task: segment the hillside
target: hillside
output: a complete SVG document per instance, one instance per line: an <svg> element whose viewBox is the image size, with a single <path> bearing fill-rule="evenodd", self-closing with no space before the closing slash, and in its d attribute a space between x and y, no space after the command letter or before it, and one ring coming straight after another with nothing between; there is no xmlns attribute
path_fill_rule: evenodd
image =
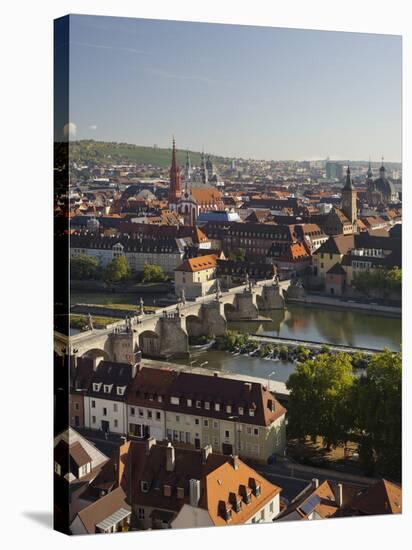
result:
<svg viewBox="0 0 412 550"><path fill-rule="evenodd" d="M70 159L77 163L86 163L92 161L100 162L129 163L150 164L154 166L165 167L170 166L171 156L171 148L159 148L134 145L123 143L92 141L94 140L82 140L70 142ZM186 163L186 151L177 150L177 160L179 165L182 166ZM199 165L201 156L199 152L195 152L189 151L192 165ZM228 159L211 155L213 161L227 163Z"/></svg>

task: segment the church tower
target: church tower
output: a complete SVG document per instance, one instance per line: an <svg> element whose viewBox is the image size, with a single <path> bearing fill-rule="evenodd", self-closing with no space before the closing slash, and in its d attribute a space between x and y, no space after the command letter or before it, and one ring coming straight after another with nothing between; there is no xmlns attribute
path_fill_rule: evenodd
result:
<svg viewBox="0 0 412 550"><path fill-rule="evenodd" d="M202 150L201 159L201 165L200 169L201 175L201 179L203 184L207 184L208 182L208 173L205 160L204 152Z"/></svg>
<svg viewBox="0 0 412 550"><path fill-rule="evenodd" d="M169 203L176 204L181 195L181 178L180 169L177 164L176 157L176 152L175 141L173 137L172 160L170 171L170 180Z"/></svg>
<svg viewBox="0 0 412 550"><path fill-rule="evenodd" d="M355 230L356 225L357 213L357 193L354 187L353 182L350 176L350 169L348 165L345 184L342 191L342 211L351 222Z"/></svg>

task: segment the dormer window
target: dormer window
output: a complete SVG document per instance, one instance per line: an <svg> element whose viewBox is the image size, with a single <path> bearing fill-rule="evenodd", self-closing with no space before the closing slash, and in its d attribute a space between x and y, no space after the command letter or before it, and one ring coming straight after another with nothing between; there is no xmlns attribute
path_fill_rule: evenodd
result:
<svg viewBox="0 0 412 550"><path fill-rule="evenodd" d="M187 406L190 407L192 406L192 399L187 399Z"/></svg>
<svg viewBox="0 0 412 550"><path fill-rule="evenodd" d="M243 407L239 407L238 410L239 415L243 415L244 413L244 409Z"/></svg>
<svg viewBox="0 0 412 550"><path fill-rule="evenodd" d="M166 484L164 486L164 496L169 497L171 496L172 490L171 486Z"/></svg>
<svg viewBox="0 0 412 550"><path fill-rule="evenodd" d="M114 385L110 385L106 384L104 386L104 393L110 393L113 386Z"/></svg>
<svg viewBox="0 0 412 550"><path fill-rule="evenodd" d="M160 394L157 398L158 402L162 402L162 397Z"/></svg>
<svg viewBox="0 0 412 550"><path fill-rule="evenodd" d="M215 411L220 411L220 405L219 403L215 403Z"/></svg>
<svg viewBox="0 0 412 550"><path fill-rule="evenodd" d="M121 386L117 387L117 395L121 396L124 395L125 391L126 386L125 388L125 386L119 387Z"/></svg>
<svg viewBox="0 0 412 550"><path fill-rule="evenodd" d="M149 483L146 481L142 480L141 483L141 491L144 493L148 493L149 489Z"/></svg>
<svg viewBox="0 0 412 550"><path fill-rule="evenodd" d="M200 400L196 400L196 408L201 408L201 402Z"/></svg>
<svg viewBox="0 0 412 550"><path fill-rule="evenodd" d="M208 410L210 409L210 404L209 402L205 402L204 405L205 405L205 409Z"/></svg>
<svg viewBox="0 0 412 550"><path fill-rule="evenodd" d="M255 412L254 409L250 408L249 411L249 415L253 417Z"/></svg>
<svg viewBox="0 0 412 550"><path fill-rule="evenodd" d="M55 461L54 464L54 471L57 475L61 476L61 467L59 463Z"/></svg>
<svg viewBox="0 0 412 550"><path fill-rule="evenodd" d="M177 498L179 499L183 499L184 497L184 488L182 487L177 487Z"/></svg>
<svg viewBox="0 0 412 550"><path fill-rule="evenodd" d="M180 402L179 397L176 397L172 396L171 399L171 404L178 405L179 405Z"/></svg>
<svg viewBox="0 0 412 550"><path fill-rule="evenodd" d="M101 383L93 383L93 391L97 392L100 391Z"/></svg>
<svg viewBox="0 0 412 550"><path fill-rule="evenodd" d="M232 412L232 408L231 405L227 405L226 408L226 412L230 414Z"/></svg>

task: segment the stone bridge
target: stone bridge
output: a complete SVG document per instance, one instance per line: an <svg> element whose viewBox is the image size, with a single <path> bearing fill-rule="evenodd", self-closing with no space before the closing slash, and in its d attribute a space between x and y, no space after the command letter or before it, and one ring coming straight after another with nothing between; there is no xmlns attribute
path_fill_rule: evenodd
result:
<svg viewBox="0 0 412 550"><path fill-rule="evenodd" d="M283 292L289 285L289 280L278 283L271 280L246 285L213 295L209 295L190 302L175 304L153 314L141 314L112 324L105 329L93 329L70 336L55 332L54 340L56 353L107 359L122 362L132 361L135 354L140 351L147 356L158 358L166 358L184 356L189 352L189 336L219 336L225 333L228 321L245 320L256 320L260 318L260 312L284 308Z"/></svg>

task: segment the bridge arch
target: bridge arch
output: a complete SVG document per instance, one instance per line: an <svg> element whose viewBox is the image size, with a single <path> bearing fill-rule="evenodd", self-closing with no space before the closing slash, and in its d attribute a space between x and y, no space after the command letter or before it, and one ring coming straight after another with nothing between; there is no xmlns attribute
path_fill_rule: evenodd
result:
<svg viewBox="0 0 412 550"><path fill-rule="evenodd" d="M101 358L104 360L109 360L111 359L110 354L106 351L102 349L98 348L92 348L82 353L81 357L89 358L92 359L96 359Z"/></svg>
<svg viewBox="0 0 412 550"><path fill-rule="evenodd" d="M189 337L194 336L200 336L204 333L202 320L199 316L195 315L189 315L185 317L186 323L186 330Z"/></svg>
<svg viewBox="0 0 412 550"><path fill-rule="evenodd" d="M139 334L139 347L143 355L156 357L160 355L160 339L158 335L155 331L151 330L146 330Z"/></svg>

